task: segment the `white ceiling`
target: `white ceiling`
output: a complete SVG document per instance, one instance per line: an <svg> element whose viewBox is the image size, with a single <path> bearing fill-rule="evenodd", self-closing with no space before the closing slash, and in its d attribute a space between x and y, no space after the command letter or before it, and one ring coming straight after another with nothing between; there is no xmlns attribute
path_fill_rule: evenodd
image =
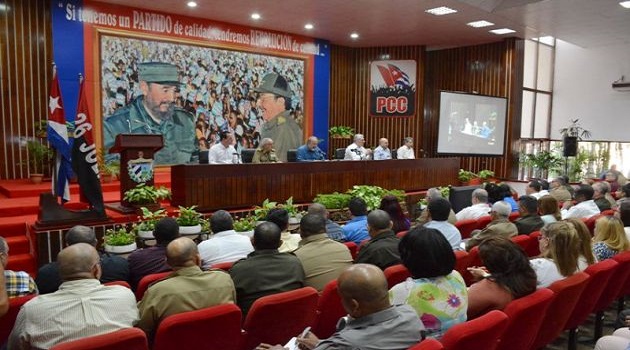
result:
<svg viewBox="0 0 630 350"><path fill-rule="evenodd" d="M187 0L99 0L104 2L184 15L309 36L329 40L334 44L357 47L368 47L406 45L425 45L431 49L471 45L501 40L502 37L488 32L489 29L508 27L517 31L509 36L528 38L550 35L583 47L596 47L614 45L630 44L630 10L620 6L618 0L300 0L197 0L198 6L194 10L186 6ZM444 5L456 9L458 13L439 17L425 13L426 9ZM477 28L467 27L466 23L482 19L495 23L493 27ZM255 21L249 18L252 12L260 12L262 19ZM353 30L360 34L359 40L353 40L348 36ZM303 28L305 23L314 23L315 29L308 31Z"/></svg>

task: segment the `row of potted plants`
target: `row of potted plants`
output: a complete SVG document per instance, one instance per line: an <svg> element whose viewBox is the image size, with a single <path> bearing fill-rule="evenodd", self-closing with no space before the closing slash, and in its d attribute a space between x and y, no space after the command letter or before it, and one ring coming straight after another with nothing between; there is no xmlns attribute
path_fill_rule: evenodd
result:
<svg viewBox="0 0 630 350"><path fill-rule="evenodd" d="M487 181L492 178L496 174L490 170L481 170L478 174L471 171L460 169L458 173L458 180L463 184L480 184L483 182Z"/></svg>

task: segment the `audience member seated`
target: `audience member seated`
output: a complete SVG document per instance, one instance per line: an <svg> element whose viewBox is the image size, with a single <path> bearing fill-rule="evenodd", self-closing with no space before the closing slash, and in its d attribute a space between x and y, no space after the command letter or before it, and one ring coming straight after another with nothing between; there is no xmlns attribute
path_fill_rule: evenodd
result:
<svg viewBox="0 0 630 350"><path fill-rule="evenodd" d="M573 226L577 233L580 241L580 253L578 266L583 266L583 267L594 264L597 261L593 252L592 236L588 228L582 219L574 218L571 218L564 220Z"/></svg>
<svg viewBox="0 0 630 350"><path fill-rule="evenodd" d="M538 201L539 214L541 218L545 225L561 220L561 214L558 202L556 198L550 195L541 197Z"/></svg>
<svg viewBox="0 0 630 350"><path fill-rule="evenodd" d="M102 274L100 279L101 283L105 283L115 281L129 281L129 268L127 260L121 257L112 255L105 252L99 252ZM37 276L35 280L37 284L40 294L52 293L57 291L62 282L59 273L58 262L52 262L39 268ZM68 230L65 236L65 243L68 246L78 243L86 243L96 247L98 242L95 234L92 228L80 225L77 225Z"/></svg>
<svg viewBox="0 0 630 350"><path fill-rule="evenodd" d="M520 218L514 222L519 234L529 234L532 232L540 230L544 226L544 222L538 213L538 200L531 196L527 195L519 197L519 210Z"/></svg>
<svg viewBox="0 0 630 350"><path fill-rule="evenodd" d="M597 260L600 261L611 258L615 255L629 249L630 245L624 231L624 227L622 222L619 218L612 216L606 216L598 219L595 226L593 242L593 252Z"/></svg>
<svg viewBox="0 0 630 350"><path fill-rule="evenodd" d="M575 192L575 200L577 204L571 206L571 202L565 202L561 211L562 218L564 219L572 217L579 218L589 218L600 213L600 210L593 200L594 189L588 185L580 185L578 189Z"/></svg>
<svg viewBox="0 0 630 350"><path fill-rule="evenodd" d="M457 221L473 219L475 220L480 218L484 216L488 216L491 209L488 203L488 195L487 190L480 188L473 190L471 201L472 205L461 210L456 214Z"/></svg>
<svg viewBox="0 0 630 350"><path fill-rule="evenodd" d="M536 180L530 181L526 189L526 195L528 195L534 197L535 199L539 199L544 196L549 195L549 191L547 190L543 190L541 181Z"/></svg>
<svg viewBox="0 0 630 350"><path fill-rule="evenodd" d="M403 145L399 148L396 151L396 159L414 159L415 157L413 147L413 138L409 137L405 137L403 140Z"/></svg>
<svg viewBox="0 0 630 350"><path fill-rule="evenodd" d="M567 188L568 185L563 177L557 177L551 181L550 188L551 186L550 195L553 196L560 203L568 202L572 200L572 196L571 192Z"/></svg>
<svg viewBox="0 0 630 350"><path fill-rule="evenodd" d="M277 158L275 149L273 147L273 140L270 138L263 138L260 142L259 146L256 150L252 159L252 163L274 163L281 161Z"/></svg>
<svg viewBox="0 0 630 350"><path fill-rule="evenodd" d="M350 200L348 205L352 218L343 226L344 238L345 241L351 241L360 246L361 242L370 238L367 229L367 205L364 200L358 197L355 197Z"/></svg>
<svg viewBox="0 0 630 350"><path fill-rule="evenodd" d="M318 147L319 139L315 136L310 136L308 139L306 144L301 146L297 148L296 154L296 158L297 162L314 161L321 161L326 160L326 154Z"/></svg>
<svg viewBox="0 0 630 350"><path fill-rule="evenodd" d="M214 264L234 262L244 258L254 250L249 237L234 232L232 216L227 211L219 210L210 217L210 227L213 234L206 240L200 243L198 248L203 264L203 269L207 270Z"/></svg>
<svg viewBox="0 0 630 350"><path fill-rule="evenodd" d="M222 131L219 136L220 142L212 146L209 151L208 156L208 160L210 164L228 164L239 163L238 154L235 149L233 145L234 141L234 137L232 133L226 131Z"/></svg>
<svg viewBox="0 0 630 350"><path fill-rule="evenodd" d="M388 147L388 140L385 138L381 138L379 141L379 146L374 149L373 155L373 159L376 160L383 160L392 159L391 151Z"/></svg>
<svg viewBox="0 0 630 350"><path fill-rule="evenodd" d="M167 263L175 271L166 278L151 285L138 305L140 319L137 326L145 332L149 339L153 339L154 334L160 322L170 315L184 312L197 310L221 304L236 302L236 295L234 285L229 274L219 270L211 271L201 271L201 259L196 245L190 238L180 237L169 243L166 250Z"/></svg>
<svg viewBox="0 0 630 350"><path fill-rule="evenodd" d="M2 264L0 264L0 318L6 314L9 308L9 302L7 293L6 288L6 283L4 275L4 268Z"/></svg>
<svg viewBox="0 0 630 350"><path fill-rule="evenodd" d="M554 282L570 276L579 271L583 270L588 266L580 259L581 253L581 241L574 227L569 223L561 221L546 226L541 229L541 235L539 238L539 248L541 252L541 257L530 260L532 267L537 274L537 287L547 287Z"/></svg>
<svg viewBox="0 0 630 350"><path fill-rule="evenodd" d="M171 267L166 264L166 246L173 240L179 237L179 227L174 218L162 218L155 224L154 235L156 241L156 245L152 247L137 250L130 254L128 258L129 265L131 286L135 290L139 281L146 275L163 272L171 271Z"/></svg>
<svg viewBox="0 0 630 350"><path fill-rule="evenodd" d="M460 249L460 245L462 240L459 230L452 224L447 221L450 212L452 211L451 206L449 201L443 198L438 198L430 201L427 207L428 217L429 221L423 226L425 227L435 229L439 231L447 240L451 246L453 250Z"/></svg>
<svg viewBox="0 0 630 350"><path fill-rule="evenodd" d="M245 259L237 261L229 271L235 285L237 296L237 302L242 311L246 315L254 301L261 297L277 293L293 290L304 287L305 276L303 268L298 258L290 253L281 253L277 250L281 244L281 230L277 225L271 222L263 222L255 228L252 242L255 250Z"/></svg>
<svg viewBox="0 0 630 350"><path fill-rule="evenodd" d="M20 310L8 343L8 349L47 349L59 343L75 340L80 338L112 332L133 326L138 319L138 311L134 294L127 288L120 286L105 286L100 283L101 268L99 255L94 247L85 243L78 243L67 247L60 252L57 257L59 272L63 282L58 291L37 297L24 304Z"/></svg>
<svg viewBox="0 0 630 350"><path fill-rule="evenodd" d="M7 241L0 235L0 265L2 265L4 272L5 286L8 298L12 298L34 294L38 294L37 285L27 272L19 271L5 270L8 263L9 254L9 247Z"/></svg>
<svg viewBox="0 0 630 350"><path fill-rule="evenodd" d="M396 233L409 230L410 226L410 221L405 215L398 200L398 198L392 195L388 195L382 198L379 209L383 210L388 213L392 221L392 230Z"/></svg>
<svg viewBox="0 0 630 350"><path fill-rule="evenodd" d="M472 267L468 269L479 281L470 286L468 290L468 307L467 316L469 320L482 315L492 310L502 310L513 300L528 295L536 290L536 274L529 263L528 257L520 247L510 240L502 237L493 237L485 240L479 244L479 254L483 267Z"/></svg>
<svg viewBox="0 0 630 350"><path fill-rule="evenodd" d="M329 213L327 209L322 204L314 203L309 206L307 210L308 214L318 215L324 217L326 221L326 232L328 237L336 241L342 242L345 240L343 230L341 226L333 221L329 219Z"/></svg>
<svg viewBox="0 0 630 350"><path fill-rule="evenodd" d="M608 171L607 173L606 171L604 178L605 182L609 184L610 193L611 192L615 192L619 189L620 185L619 181L618 180L618 174L622 176L624 176L619 172Z"/></svg>
<svg viewBox="0 0 630 350"><path fill-rule="evenodd" d="M615 330L612 335L608 335L604 336L597 340L594 350L626 350L630 349L630 328L626 326Z"/></svg>
<svg viewBox="0 0 630 350"><path fill-rule="evenodd" d="M443 198L443 197L439 189L435 188L430 188L427 192L425 198L427 204L433 200L439 198ZM414 221L418 225L423 225L427 223L430 219L428 217L428 212L426 208L422 212L420 216ZM454 225L458 220L454 211L451 209L448 216L448 222Z"/></svg>
<svg viewBox="0 0 630 350"><path fill-rule="evenodd" d="M629 201L630 203L630 183L627 183L621 187L620 188L617 192L616 194L618 199L617 201L617 205L619 206L624 202Z"/></svg>
<svg viewBox="0 0 630 350"><path fill-rule="evenodd" d="M368 226L368 230L371 240L361 248L356 259L355 263L363 263L372 264L384 270L388 267L401 263L398 247L400 241L392 229L392 222L389 215L384 210L376 209L369 213L367 218Z"/></svg>
<svg viewBox="0 0 630 350"><path fill-rule="evenodd" d="M275 224L281 229L281 239L282 243L278 250L280 252L291 252L298 248L301 238L299 234L293 234L288 230L289 226L289 214L287 210L282 208L272 208L267 214L265 221L273 222Z"/></svg>
<svg viewBox="0 0 630 350"><path fill-rule="evenodd" d="M467 290L462 276L455 270L455 256L450 244L439 231L424 227L411 229L401 240L399 247L401 258L404 266L409 270L411 277L405 281L394 286L390 291L390 299L394 305L407 304L414 308L427 331L429 336L439 338L453 325L466 321L467 303Z"/></svg>
<svg viewBox="0 0 630 350"><path fill-rule="evenodd" d="M513 192L512 188L508 185L504 183L502 183L498 185L497 190L498 195L500 199L501 200L507 203L511 206L511 211L513 212L517 212L518 210L518 205L515 200L513 196ZM494 203L497 201L492 201L490 202Z"/></svg>
<svg viewBox="0 0 630 350"><path fill-rule="evenodd" d="M354 142L347 147L345 151L344 160L365 160L370 159L370 155L372 154L372 150L364 148L365 141L365 137L361 134L355 134L354 138Z"/></svg>
<svg viewBox="0 0 630 350"><path fill-rule="evenodd" d="M305 285L312 287L320 291L331 281L336 279L344 269L352 264L352 257L347 247L343 244L332 240L326 234L326 219L321 215L309 213L303 216L300 222L300 234L302 239L299 248L292 253L301 261L305 276Z"/></svg>
<svg viewBox="0 0 630 350"><path fill-rule="evenodd" d="M466 241L466 250L470 250L474 247L478 245L485 239L492 237L500 237L509 238L518 235L518 230L515 224L509 221L509 216L511 212L511 208L509 204L503 201L499 201L492 204L491 216L492 220L483 230L476 230L471 233L471 238Z"/></svg>
<svg viewBox="0 0 630 350"><path fill-rule="evenodd" d="M610 210L612 206L610 201L606 198L606 194L608 194L609 190L608 184L605 182L597 182L592 185L593 193L593 199L595 204L596 204L600 211Z"/></svg>
<svg viewBox="0 0 630 350"><path fill-rule="evenodd" d="M619 211L615 214L619 217L622 222L624 226L624 230L627 238L630 242L630 202L623 202L619 207Z"/></svg>

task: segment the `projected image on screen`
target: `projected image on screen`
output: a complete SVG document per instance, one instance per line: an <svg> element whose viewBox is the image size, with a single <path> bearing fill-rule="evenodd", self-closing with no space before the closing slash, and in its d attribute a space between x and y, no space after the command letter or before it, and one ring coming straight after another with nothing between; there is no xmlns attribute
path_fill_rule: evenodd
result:
<svg viewBox="0 0 630 350"><path fill-rule="evenodd" d="M438 153L463 154L482 154L499 155L503 154L507 102L505 98L501 98L468 94L447 92L441 92L438 141Z"/></svg>

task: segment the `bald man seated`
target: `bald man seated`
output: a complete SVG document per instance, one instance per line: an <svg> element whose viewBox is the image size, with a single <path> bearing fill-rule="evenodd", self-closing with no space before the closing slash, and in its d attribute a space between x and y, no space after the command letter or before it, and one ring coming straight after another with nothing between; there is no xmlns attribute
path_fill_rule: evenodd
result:
<svg viewBox="0 0 630 350"><path fill-rule="evenodd" d="M131 327L138 321L138 312L134 295L130 289L120 286L105 286L100 283L101 271L99 255L94 247L85 243L77 243L62 250L57 257L59 272L63 282L57 291L51 294L41 295L29 301L21 308L8 342L8 349L47 349L59 343L111 332Z"/></svg>
<svg viewBox="0 0 630 350"><path fill-rule="evenodd" d="M301 349L329 350L334 349L389 350L404 350L419 342L421 338L421 332L424 328L413 308L407 305L392 306L389 301L387 282L383 273L377 266L366 264L356 264L346 269L338 278L338 286L343 306L348 315L339 321L337 330L329 339L319 340L314 334L309 333L303 338L296 338ZM261 350L272 349L284 349L279 345L273 346L266 344L261 344L257 349Z"/></svg>
<svg viewBox="0 0 630 350"><path fill-rule="evenodd" d="M138 306L140 314L140 320L137 325L152 339L154 333L161 321L168 316L179 313L201 309L221 304L236 302L236 294L233 282L228 273L218 270L202 271L200 267L202 262L196 245L190 238L182 237L174 240L167 245L166 250L167 264L174 269L174 273L150 286Z"/></svg>

